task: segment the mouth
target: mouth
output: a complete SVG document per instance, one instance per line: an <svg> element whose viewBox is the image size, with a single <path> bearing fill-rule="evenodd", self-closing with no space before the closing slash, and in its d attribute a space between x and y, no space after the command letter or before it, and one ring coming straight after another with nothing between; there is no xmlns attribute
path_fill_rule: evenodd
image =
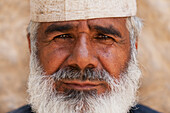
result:
<svg viewBox="0 0 170 113"><path fill-rule="evenodd" d="M62 81L62 84L66 87L64 88L79 90L91 90L96 89L102 85L104 84L102 82L98 82L97 80L97 82L85 81Z"/></svg>

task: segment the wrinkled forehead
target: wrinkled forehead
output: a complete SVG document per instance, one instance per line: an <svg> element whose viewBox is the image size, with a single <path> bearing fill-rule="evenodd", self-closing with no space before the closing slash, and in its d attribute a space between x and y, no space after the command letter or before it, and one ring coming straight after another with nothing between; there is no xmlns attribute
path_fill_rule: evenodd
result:
<svg viewBox="0 0 170 113"><path fill-rule="evenodd" d="M97 26L105 27L109 28L113 28L121 32L121 31L123 32L127 31L126 32L128 31L126 25L126 21L128 17L118 17L116 18L102 18L92 19L80 20L64 21L48 22L41 22L40 27L42 33L42 31L45 32L49 27L53 26L57 27L61 27L65 26L66 30L68 28L77 29L78 27L83 25L84 24L88 26L89 28L90 29L91 29Z"/></svg>

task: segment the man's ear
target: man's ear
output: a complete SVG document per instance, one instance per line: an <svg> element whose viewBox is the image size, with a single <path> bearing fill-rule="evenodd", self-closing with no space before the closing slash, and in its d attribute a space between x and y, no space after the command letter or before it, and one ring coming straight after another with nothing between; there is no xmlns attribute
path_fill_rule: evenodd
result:
<svg viewBox="0 0 170 113"><path fill-rule="evenodd" d="M31 53L31 44L30 37L30 33L28 33L27 36L28 45L30 53Z"/></svg>
<svg viewBox="0 0 170 113"><path fill-rule="evenodd" d="M138 50L138 38L137 36L135 44L136 50Z"/></svg>

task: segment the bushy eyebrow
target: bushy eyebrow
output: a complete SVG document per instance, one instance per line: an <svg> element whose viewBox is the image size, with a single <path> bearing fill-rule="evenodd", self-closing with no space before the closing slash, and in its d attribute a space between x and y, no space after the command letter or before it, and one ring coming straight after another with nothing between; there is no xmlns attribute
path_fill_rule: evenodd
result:
<svg viewBox="0 0 170 113"><path fill-rule="evenodd" d="M55 24L51 24L50 27L49 25L45 31L46 36L47 35L53 32L66 32L71 30L75 27L74 26L70 24L60 25ZM93 28L97 31L104 34L109 34L115 36L117 36L121 38L122 36L120 32L115 28L111 25L109 27L105 27L97 25L93 25L95 26L89 26L91 30L91 28Z"/></svg>
<svg viewBox="0 0 170 113"><path fill-rule="evenodd" d="M110 25L109 27L105 27L96 25L92 27L94 28L94 29L104 34L109 34L114 36L118 36L118 37L122 38L122 35L121 34L117 29Z"/></svg>
<svg viewBox="0 0 170 113"><path fill-rule="evenodd" d="M73 27L73 26L69 24L63 25L50 24L52 25L48 26L46 30L45 29L45 34L47 34L47 35L53 32L66 32L74 28Z"/></svg>

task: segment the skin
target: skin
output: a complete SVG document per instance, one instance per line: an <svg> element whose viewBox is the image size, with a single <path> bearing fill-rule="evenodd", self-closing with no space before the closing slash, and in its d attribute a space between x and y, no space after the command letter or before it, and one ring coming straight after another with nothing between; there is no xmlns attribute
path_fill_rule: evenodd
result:
<svg viewBox="0 0 170 113"><path fill-rule="evenodd" d="M126 26L126 18L104 18L102 19L98 19L78 20L74 21L52 22L46 22L41 24L38 30L37 42L38 53L37 51L37 56L47 76L53 74L58 70L65 67L69 66L78 67L83 71L86 67L97 69L104 69L113 77L119 79L120 73L124 71L127 67L128 62L130 59L130 43L129 32ZM64 81L60 81L53 86L57 88L57 90L62 92L66 89L85 90L91 90L96 89L98 94L103 93L110 89L106 82L98 81L87 81L89 80L83 81L79 80L69 81ZM29 47L30 45L29 34L28 36ZM137 48L137 42L136 45Z"/></svg>

